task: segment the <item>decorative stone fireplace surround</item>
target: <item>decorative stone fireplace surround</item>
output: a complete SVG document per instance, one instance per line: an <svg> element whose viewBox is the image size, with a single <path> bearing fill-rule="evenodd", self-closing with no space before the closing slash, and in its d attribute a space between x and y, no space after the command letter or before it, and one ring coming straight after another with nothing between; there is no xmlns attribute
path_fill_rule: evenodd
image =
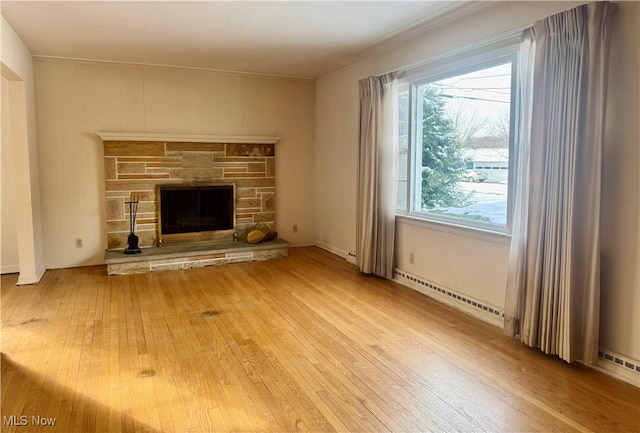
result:
<svg viewBox="0 0 640 433"><path fill-rule="evenodd" d="M157 186L161 184L174 184L199 182L236 184L236 226L240 237L257 223L275 224L275 145L279 139L274 137L139 134L99 132L104 148L106 215L108 250L105 259L109 268L109 262L117 252L125 248L129 231L129 219L127 202L133 193L140 199L135 230L144 253L127 259L132 262L144 260L145 251L152 252L149 248L157 246L158 230L158 211ZM257 259L274 257L279 254L256 254ZM247 244L237 246L244 251L243 257L254 257L247 253ZM154 256L162 253L162 249L152 248ZM289 247L287 243L278 243L279 248ZM122 258L116 257L120 270ZM214 248L207 253L216 254ZM225 250L229 250L230 244L226 244ZM140 268L134 272L143 272ZM279 256L286 256L286 251Z"/></svg>

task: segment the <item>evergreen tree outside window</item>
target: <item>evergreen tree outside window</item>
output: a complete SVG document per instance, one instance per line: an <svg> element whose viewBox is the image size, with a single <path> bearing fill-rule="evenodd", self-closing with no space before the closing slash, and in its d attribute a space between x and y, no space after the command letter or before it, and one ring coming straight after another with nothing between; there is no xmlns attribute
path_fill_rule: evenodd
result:
<svg viewBox="0 0 640 433"><path fill-rule="evenodd" d="M457 132L452 121L446 114L445 100L440 89L431 83L419 87L418 94L418 103L422 103L421 148L421 204L423 209L432 209L442 207L462 207L473 203L468 194L460 188L459 182L466 168L461 145Z"/></svg>

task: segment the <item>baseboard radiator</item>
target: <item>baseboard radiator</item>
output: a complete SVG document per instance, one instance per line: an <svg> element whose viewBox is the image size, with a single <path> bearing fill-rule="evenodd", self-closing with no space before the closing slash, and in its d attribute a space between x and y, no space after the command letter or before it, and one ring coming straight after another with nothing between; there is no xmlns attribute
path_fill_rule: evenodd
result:
<svg viewBox="0 0 640 433"><path fill-rule="evenodd" d="M474 316L482 320L499 327L503 327L504 321L504 311L498 307L479 300L445 287L398 269L394 270L394 281L413 289L430 297Z"/></svg>
<svg viewBox="0 0 640 433"><path fill-rule="evenodd" d="M597 366L594 367L601 371L640 388L640 361L617 353L608 349L600 347L598 354L599 359Z"/></svg>
<svg viewBox="0 0 640 433"><path fill-rule="evenodd" d="M444 303L493 325L503 328L504 324L504 310L460 293L404 271L395 268L393 281L417 291L436 300ZM619 354L608 349L600 348L598 353L599 361L597 365L591 367L638 387L640 387L640 361Z"/></svg>

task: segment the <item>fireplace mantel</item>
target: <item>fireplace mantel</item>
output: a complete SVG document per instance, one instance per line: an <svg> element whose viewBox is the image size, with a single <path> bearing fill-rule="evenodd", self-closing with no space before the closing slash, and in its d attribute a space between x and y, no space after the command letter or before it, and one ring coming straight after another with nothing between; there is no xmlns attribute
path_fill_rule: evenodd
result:
<svg viewBox="0 0 640 433"><path fill-rule="evenodd" d="M276 144L280 139L279 137L261 136L211 135L172 134L166 133L153 133L111 132L96 132L102 141L121 141L134 142L138 141L147 142L180 142L203 143L220 143L243 144Z"/></svg>

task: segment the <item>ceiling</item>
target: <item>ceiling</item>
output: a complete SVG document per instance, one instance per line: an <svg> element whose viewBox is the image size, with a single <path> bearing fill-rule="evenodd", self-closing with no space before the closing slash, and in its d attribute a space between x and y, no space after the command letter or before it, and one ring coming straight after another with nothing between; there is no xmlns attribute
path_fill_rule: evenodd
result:
<svg viewBox="0 0 640 433"><path fill-rule="evenodd" d="M165 1L102 1L96 2L74 1L3 1L1 5L2 15L34 55L68 58L201 68L307 78L315 78L380 51L417 32L478 9L481 2L399 1L254 1Z"/></svg>

